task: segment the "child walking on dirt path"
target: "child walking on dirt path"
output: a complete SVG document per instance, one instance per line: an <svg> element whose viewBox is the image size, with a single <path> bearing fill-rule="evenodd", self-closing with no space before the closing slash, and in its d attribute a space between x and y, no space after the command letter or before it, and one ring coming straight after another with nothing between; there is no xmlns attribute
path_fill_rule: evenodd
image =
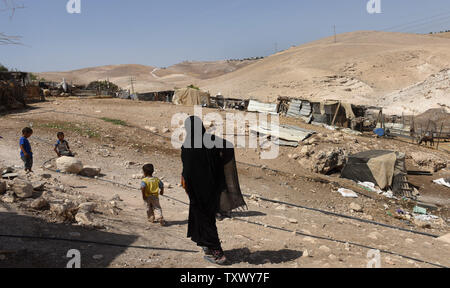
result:
<svg viewBox="0 0 450 288"><path fill-rule="evenodd" d="M22 130L22 136L19 143L20 147L20 154L21 158L24 163L26 173L27 172L34 172L32 171L33 161L33 154L30 143L28 139L33 134L33 130L31 128L27 127Z"/></svg>
<svg viewBox="0 0 450 288"><path fill-rule="evenodd" d="M65 136L63 132L58 132L57 135L58 140L57 141L54 148L55 153L59 156L58 157L64 156L73 157L74 155L70 149L68 142L64 139L66 137Z"/></svg>
<svg viewBox="0 0 450 288"><path fill-rule="evenodd" d="M144 178L141 183L141 188L143 199L146 203L147 207L147 215L149 223L155 223L160 222L161 226L165 226L165 221L163 217L162 210L159 199L159 194L164 196L164 185L162 181L158 178L153 176L154 170L154 166L151 164L147 164L143 166Z"/></svg>

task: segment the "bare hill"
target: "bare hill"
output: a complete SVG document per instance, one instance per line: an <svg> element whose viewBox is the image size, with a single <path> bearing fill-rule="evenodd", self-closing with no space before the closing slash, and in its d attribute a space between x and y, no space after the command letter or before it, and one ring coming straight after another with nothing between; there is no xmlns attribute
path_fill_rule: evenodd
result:
<svg viewBox="0 0 450 288"><path fill-rule="evenodd" d="M446 38L450 38L450 32L441 32L443 33L438 33L430 34L430 36L437 37Z"/></svg>
<svg viewBox="0 0 450 288"><path fill-rule="evenodd" d="M129 89L131 75L135 80L135 89L139 92L146 92L156 90L172 89L175 87L183 87L203 79L220 76L237 70L254 62L253 60L235 61L197 62L185 62L162 69L151 66L147 66L134 64L114 65L94 67L64 72L50 72L38 73L40 77L47 79L45 80L60 82L64 77L67 81L79 84L86 84L96 80L103 80L107 79L123 88Z"/></svg>
<svg viewBox="0 0 450 288"><path fill-rule="evenodd" d="M361 31L338 35L336 44L333 36L286 50L231 73L209 80L203 81L199 84L214 93L220 92L224 95L230 97L259 99L265 101L273 101L279 96L300 97L314 99L323 99L327 98L340 99L356 103L374 104L374 100L380 100L385 95L423 81L432 75L450 66L450 39L441 38L424 35L367 31ZM404 99L403 105L408 105L408 100ZM422 110L422 107L415 107L414 110ZM380 105L384 105L384 101L377 101Z"/></svg>
<svg viewBox="0 0 450 288"><path fill-rule="evenodd" d="M255 60L223 60L225 61L207 62L183 62L169 67L165 69L159 69L153 73L161 77L176 74L182 74L190 76L199 79L208 79L218 77L223 75L229 73L233 72L255 62Z"/></svg>
<svg viewBox="0 0 450 288"><path fill-rule="evenodd" d="M378 99L378 104L386 107L385 112L392 114L401 114L403 112L410 114L417 114L427 110L439 107L446 109L450 109L450 69L445 69L437 73L432 75L425 80L421 82L389 94L382 98Z"/></svg>

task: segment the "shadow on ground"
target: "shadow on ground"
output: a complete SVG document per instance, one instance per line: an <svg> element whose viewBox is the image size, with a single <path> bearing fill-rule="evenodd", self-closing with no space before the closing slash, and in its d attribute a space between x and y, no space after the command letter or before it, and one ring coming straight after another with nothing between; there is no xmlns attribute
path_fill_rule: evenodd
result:
<svg viewBox="0 0 450 288"><path fill-rule="evenodd" d="M243 211L241 212L232 212L232 216L235 217L254 217L261 216L265 216L268 215L262 212L256 211Z"/></svg>
<svg viewBox="0 0 450 288"><path fill-rule="evenodd" d="M165 225L166 227L177 226L183 226L188 224L188 220L176 221L167 221L166 219L166 225Z"/></svg>
<svg viewBox="0 0 450 288"><path fill-rule="evenodd" d="M77 249L81 253L81 268L100 267L108 267L114 259L125 251L127 247L137 240L138 236L134 235L123 235L95 230L86 229L81 227L63 224L59 224L49 223L41 219L12 213L6 212L0 214L0 268L14 267L35 268L65 268L71 259L67 257L68 250ZM117 244L122 247L102 245L91 243L72 242L69 240L95 242L103 242ZM33 238L32 237L61 238L66 240L44 240ZM5 237L5 235L28 236L32 236L27 238L23 237ZM94 257L96 255L103 255L100 257Z"/></svg>
<svg viewBox="0 0 450 288"><path fill-rule="evenodd" d="M242 248L240 249L236 249L225 251L227 257L230 265L235 264L243 263L245 262L253 265L268 264L279 264L292 261L297 259L303 256L303 252L294 250L285 249L277 251L260 251L252 252L247 248Z"/></svg>

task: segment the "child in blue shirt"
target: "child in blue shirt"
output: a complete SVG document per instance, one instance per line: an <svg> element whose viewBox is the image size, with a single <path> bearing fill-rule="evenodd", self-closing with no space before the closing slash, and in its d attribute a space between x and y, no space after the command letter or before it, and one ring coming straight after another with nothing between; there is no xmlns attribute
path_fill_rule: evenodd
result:
<svg viewBox="0 0 450 288"><path fill-rule="evenodd" d="M24 163L26 172L34 172L32 171L33 161L33 154L30 143L28 139L33 134L33 130L31 128L27 127L22 130L22 135L23 135L20 139L20 144L19 142L21 152L20 153L21 158Z"/></svg>

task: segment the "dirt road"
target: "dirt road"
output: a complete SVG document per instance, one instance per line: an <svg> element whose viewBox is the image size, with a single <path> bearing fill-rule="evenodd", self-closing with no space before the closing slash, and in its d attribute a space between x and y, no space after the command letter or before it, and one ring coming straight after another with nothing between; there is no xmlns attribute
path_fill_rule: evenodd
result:
<svg viewBox="0 0 450 288"><path fill-rule="evenodd" d="M81 253L82 267L212 267L204 258L199 248L186 237L188 212L187 197L179 184L181 163L178 150L173 149L168 138L171 133L156 135L138 128L153 126L160 131L170 127L171 115L175 112L193 113L192 108L160 103L141 103L124 100L59 100L33 105L33 109L0 116L0 166L21 166L17 144L22 128L32 124L34 133L30 140L35 154L35 175L50 174L54 195L82 201L86 200L99 203L94 216L103 229L87 229L66 221L57 220L50 212L38 212L27 207L32 199L10 204L0 201L0 234L32 236L57 239L47 239L0 237L0 267L17 266L64 267L70 259L66 257L68 249L78 249ZM373 248L395 254L381 253L381 266L386 267L437 267L430 264L450 266L450 245L430 237L312 211L260 200L256 196L251 199L247 198L248 211L233 213L234 218L218 222L219 235L232 267L366 267L369 260L367 254ZM449 234L448 224L424 229L387 215L401 207L405 209L411 205L362 190L350 181L312 173L289 160L283 147L279 159L261 162L255 149L237 150L237 161L254 165L238 164L241 187L244 193L287 202L437 235ZM168 222L167 228L147 223L144 205L138 191L140 179L133 179L133 175L139 174L144 163L154 163L157 175L170 185L165 194L173 199L162 197L163 213ZM85 178L48 171L41 167L48 160L55 156L51 144L56 141L56 131L64 130L67 139L84 164L101 167L103 176L98 179ZM351 188L362 194L356 199L342 198L335 190L337 186ZM353 202L363 206L363 213L350 212L349 205ZM443 218L448 217L448 206L442 204L438 211ZM121 198L114 205L118 207L111 210L111 200L116 194ZM126 122L126 126L111 122L107 119L118 119ZM440 190L441 199L449 198L444 189Z"/></svg>

